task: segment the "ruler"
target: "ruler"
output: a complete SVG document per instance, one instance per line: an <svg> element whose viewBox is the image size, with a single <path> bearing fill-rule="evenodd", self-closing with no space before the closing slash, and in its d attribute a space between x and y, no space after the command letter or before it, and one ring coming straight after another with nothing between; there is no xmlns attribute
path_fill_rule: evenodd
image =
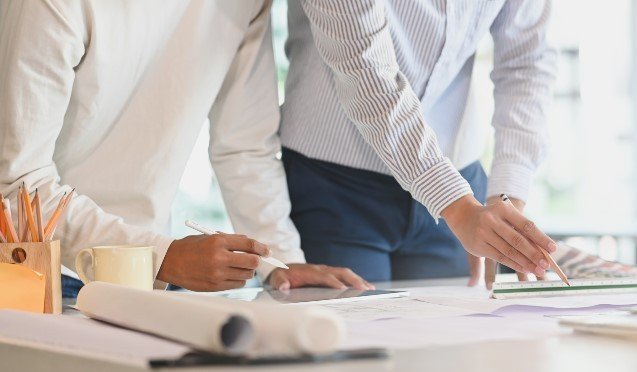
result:
<svg viewBox="0 0 637 372"><path fill-rule="evenodd" d="M494 283L492 290L492 298L500 299L538 297L561 296L589 294L628 293L637 293L637 278L602 278L598 279L570 279L571 287L560 281L506 282Z"/></svg>

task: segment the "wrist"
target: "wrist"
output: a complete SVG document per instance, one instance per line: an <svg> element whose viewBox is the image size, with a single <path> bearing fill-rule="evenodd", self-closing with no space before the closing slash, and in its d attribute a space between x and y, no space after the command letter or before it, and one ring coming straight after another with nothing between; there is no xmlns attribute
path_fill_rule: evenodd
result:
<svg viewBox="0 0 637 372"><path fill-rule="evenodd" d="M482 207L482 204L472 195L465 195L448 206L441 212L441 216L450 226L454 226L458 224L463 218L470 214L476 209Z"/></svg>
<svg viewBox="0 0 637 372"><path fill-rule="evenodd" d="M523 212L525 206L525 202L523 200L515 198L509 198L509 199L513 205L518 211ZM489 205L493 204L502 200L500 196L495 196L495 195L487 198L487 200L486 204Z"/></svg>
<svg viewBox="0 0 637 372"><path fill-rule="evenodd" d="M519 199L512 198L510 199L512 203L516 208L518 211L523 212L525 206L525 202L523 200Z"/></svg>
<svg viewBox="0 0 637 372"><path fill-rule="evenodd" d="M178 239L172 242L169 246L167 250L163 260L157 274L157 279L171 284L171 280L173 277L172 272L174 268L173 262L176 255L176 251L179 251L178 245L180 244L180 240Z"/></svg>

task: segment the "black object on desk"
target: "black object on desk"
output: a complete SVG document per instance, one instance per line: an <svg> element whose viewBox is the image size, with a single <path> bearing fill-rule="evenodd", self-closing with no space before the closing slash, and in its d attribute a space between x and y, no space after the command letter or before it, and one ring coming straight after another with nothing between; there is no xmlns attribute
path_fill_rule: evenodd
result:
<svg viewBox="0 0 637 372"><path fill-rule="evenodd" d="M323 355L304 355L289 357L270 357L250 358L243 356L232 356L197 352L189 353L178 359L170 360L151 360L149 363L151 368L185 367L198 366L234 366L288 364L333 362L342 361L368 359L384 359L388 357L388 352L384 349L359 349L361 350L343 351L339 351L331 354Z"/></svg>

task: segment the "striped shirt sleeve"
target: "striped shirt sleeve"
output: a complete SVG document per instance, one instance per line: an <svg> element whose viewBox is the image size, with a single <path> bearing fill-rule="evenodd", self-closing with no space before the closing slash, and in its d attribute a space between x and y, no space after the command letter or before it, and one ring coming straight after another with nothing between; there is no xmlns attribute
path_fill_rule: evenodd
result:
<svg viewBox="0 0 637 372"><path fill-rule="evenodd" d="M328 0L305 0L301 3L310 23L316 47L323 60L333 72L337 95L348 118L355 124L362 135L388 167L399 184L427 208L431 215L437 220L442 210L461 197L472 193L469 185L439 149L434 131L425 122L419 101L405 77L399 70L382 0L364 0L333 1Z"/></svg>
<svg viewBox="0 0 637 372"><path fill-rule="evenodd" d="M487 197L504 193L511 197L526 200L534 172L544 157L549 142L546 124L547 111L552 97L552 87L555 80L557 52L549 44L546 36L550 12L550 1L528 0L510 0L503 7L491 27L491 32L494 42L494 68L491 75L494 85L494 114L492 122L495 129L495 139L494 158L487 188Z"/></svg>

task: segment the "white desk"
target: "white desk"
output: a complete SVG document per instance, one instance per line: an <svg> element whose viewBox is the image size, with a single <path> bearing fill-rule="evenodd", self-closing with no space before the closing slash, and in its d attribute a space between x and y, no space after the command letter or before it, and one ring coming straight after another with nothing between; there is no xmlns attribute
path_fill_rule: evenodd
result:
<svg viewBox="0 0 637 372"><path fill-rule="evenodd" d="M602 337L577 335L569 335L542 340L495 342L411 350L401 350L393 351L390 358L384 360L343 362L338 363L239 368L188 368L187 371L220 371L224 370L239 371L251 370L266 371L297 371L301 369L305 372L320 371L366 371L508 371L525 372L610 371L637 371L637 343ZM0 371L111 371L139 371L139 369L83 358L0 344ZM438 280L385 283L378 286L384 288L392 288L437 285L454 285L467 283L465 279Z"/></svg>

